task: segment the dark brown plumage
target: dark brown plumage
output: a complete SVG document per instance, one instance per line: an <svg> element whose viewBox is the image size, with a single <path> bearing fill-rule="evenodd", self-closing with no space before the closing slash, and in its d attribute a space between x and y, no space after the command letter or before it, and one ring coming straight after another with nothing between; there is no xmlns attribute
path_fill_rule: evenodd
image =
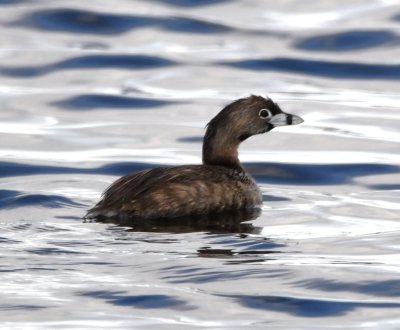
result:
<svg viewBox="0 0 400 330"><path fill-rule="evenodd" d="M262 203L261 193L257 185L250 175L243 169L238 158L238 147L241 142L253 135L267 132L277 126L297 124L303 122L300 117L284 113L272 100L263 98L259 96L252 96L247 98L240 99L227 106L209 122L203 143L203 165L189 165L170 167L156 168L139 172L122 177L115 182L104 192L102 200L87 213L86 218L109 217L125 216L144 219L165 218L172 218L181 216L214 213L225 211L256 207Z"/></svg>

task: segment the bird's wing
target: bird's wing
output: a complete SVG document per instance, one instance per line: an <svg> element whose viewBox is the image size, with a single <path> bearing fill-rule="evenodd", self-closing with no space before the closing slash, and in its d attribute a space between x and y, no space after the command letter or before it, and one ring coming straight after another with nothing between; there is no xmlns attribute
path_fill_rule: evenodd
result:
<svg viewBox="0 0 400 330"><path fill-rule="evenodd" d="M103 199L87 213L86 217L95 216L98 210L105 209L119 209L127 202L131 202L140 198L144 198L147 193L163 189L175 183L188 185L193 181L219 182L225 179L226 175L223 170L219 171L214 166L211 170L209 167L201 165L186 165L182 166L155 168L134 173L122 177L109 186L103 194Z"/></svg>

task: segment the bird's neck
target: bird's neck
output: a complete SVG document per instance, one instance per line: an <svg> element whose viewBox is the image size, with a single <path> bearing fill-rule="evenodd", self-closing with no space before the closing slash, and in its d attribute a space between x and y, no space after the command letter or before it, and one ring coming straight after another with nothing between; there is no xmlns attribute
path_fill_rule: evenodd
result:
<svg viewBox="0 0 400 330"><path fill-rule="evenodd" d="M208 128L204 138L203 145L203 164L208 165L216 165L237 168L242 168L238 157L238 149L240 142L238 139L233 138L225 128L213 129L209 127Z"/></svg>

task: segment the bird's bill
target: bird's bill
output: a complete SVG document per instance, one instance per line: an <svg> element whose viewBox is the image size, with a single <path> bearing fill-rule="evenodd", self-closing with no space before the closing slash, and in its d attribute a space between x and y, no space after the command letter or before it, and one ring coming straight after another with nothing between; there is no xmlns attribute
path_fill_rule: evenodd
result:
<svg viewBox="0 0 400 330"><path fill-rule="evenodd" d="M271 117L270 121L268 122L274 126L274 127L290 125L296 125L302 123L304 120L300 117L299 116L286 113L282 112Z"/></svg>

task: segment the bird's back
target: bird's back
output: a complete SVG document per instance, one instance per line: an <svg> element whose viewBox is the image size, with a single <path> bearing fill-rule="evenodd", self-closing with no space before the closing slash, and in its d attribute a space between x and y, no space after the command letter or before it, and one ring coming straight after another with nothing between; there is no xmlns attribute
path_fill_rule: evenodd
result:
<svg viewBox="0 0 400 330"><path fill-rule="evenodd" d="M231 168L223 166L201 165L187 165L174 167L156 168L139 172L125 176L116 181L104 192L102 200L87 213L86 217L90 218L97 217L110 217L124 215L141 218L169 218L192 214L205 214L230 210L254 207L260 204L262 200L259 189L249 174L241 168Z"/></svg>

